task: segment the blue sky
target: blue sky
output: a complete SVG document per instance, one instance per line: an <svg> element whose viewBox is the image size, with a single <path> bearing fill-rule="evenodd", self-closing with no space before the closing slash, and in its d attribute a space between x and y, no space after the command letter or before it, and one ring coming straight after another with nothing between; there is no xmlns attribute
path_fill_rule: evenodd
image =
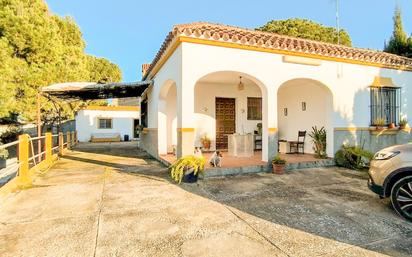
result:
<svg viewBox="0 0 412 257"><path fill-rule="evenodd" d="M87 46L86 50L89 54L107 58L119 65L122 70L124 81L133 81L140 80L141 63L150 63L173 24L186 23L197 21L206 21L250 28L258 27L273 19L284 19L296 17L310 19L329 26L335 26L335 0L271 0L259 1L241 0L233 1L211 0L201 2L185 0L165 1L153 0L149 1L135 0L46 0L52 12L59 15L73 17L82 30ZM400 5L402 9L404 28L408 34L412 34L412 5L411 0L340 0L340 19L341 27L346 29L350 33L354 46L366 48L382 49L384 40L390 37L393 25L392 18L396 2Z"/></svg>

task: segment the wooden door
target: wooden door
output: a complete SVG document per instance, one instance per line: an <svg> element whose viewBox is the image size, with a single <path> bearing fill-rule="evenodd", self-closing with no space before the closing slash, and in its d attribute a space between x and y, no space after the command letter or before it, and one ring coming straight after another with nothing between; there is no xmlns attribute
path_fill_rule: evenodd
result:
<svg viewBox="0 0 412 257"><path fill-rule="evenodd" d="M216 117L216 149L222 149L220 150L228 149L228 135L235 133L235 121L236 117L235 106L235 98L216 98Z"/></svg>

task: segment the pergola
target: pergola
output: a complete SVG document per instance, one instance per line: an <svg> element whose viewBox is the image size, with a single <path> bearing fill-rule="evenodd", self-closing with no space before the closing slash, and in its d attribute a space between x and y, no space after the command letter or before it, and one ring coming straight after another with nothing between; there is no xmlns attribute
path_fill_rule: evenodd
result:
<svg viewBox="0 0 412 257"><path fill-rule="evenodd" d="M89 100L104 99L117 98L138 97L151 85L153 81L149 80L145 81L142 81L126 83L107 83L103 84L91 82L71 82L55 84L45 87L43 87L41 92L46 96L59 98L65 100Z"/></svg>
<svg viewBox="0 0 412 257"><path fill-rule="evenodd" d="M85 100L94 100L101 99L120 98L137 97L142 95L143 93L153 82L152 80L141 81L124 83L123 82L117 83L106 83L84 82L69 82L50 85L42 88L37 98L37 128L38 136L41 136L40 96L42 95L51 100L56 98L68 101Z"/></svg>

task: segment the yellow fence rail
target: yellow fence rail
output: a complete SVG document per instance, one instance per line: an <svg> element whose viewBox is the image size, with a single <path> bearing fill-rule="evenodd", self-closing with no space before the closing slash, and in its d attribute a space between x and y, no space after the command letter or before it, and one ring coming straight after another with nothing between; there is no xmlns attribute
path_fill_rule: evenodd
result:
<svg viewBox="0 0 412 257"><path fill-rule="evenodd" d="M45 133L44 136L36 137L31 137L27 134L20 135L17 141L4 145L0 145L0 149L16 145L18 150L17 154L18 160L18 171L16 177L11 180L0 188L0 196L1 196L13 191L30 187L36 174L40 174L46 172L55 162L58 158L58 156L63 156L66 150L69 149L77 144L77 131L68 131L70 132L52 135L51 133ZM35 154L33 144L37 140L37 144L44 145L42 152ZM54 137L58 137L56 146L53 146Z"/></svg>

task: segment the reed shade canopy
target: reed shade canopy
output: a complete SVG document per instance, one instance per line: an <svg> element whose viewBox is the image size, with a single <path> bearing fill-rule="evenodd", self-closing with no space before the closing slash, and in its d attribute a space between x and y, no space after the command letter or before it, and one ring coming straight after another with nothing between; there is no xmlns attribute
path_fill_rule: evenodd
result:
<svg viewBox="0 0 412 257"><path fill-rule="evenodd" d="M142 81L126 83L105 83L103 84L91 82L71 82L55 84L42 88L42 93L46 95L68 100L88 100L103 99L118 98L137 97L142 95L142 93L154 82L151 80L145 80L147 81Z"/></svg>

